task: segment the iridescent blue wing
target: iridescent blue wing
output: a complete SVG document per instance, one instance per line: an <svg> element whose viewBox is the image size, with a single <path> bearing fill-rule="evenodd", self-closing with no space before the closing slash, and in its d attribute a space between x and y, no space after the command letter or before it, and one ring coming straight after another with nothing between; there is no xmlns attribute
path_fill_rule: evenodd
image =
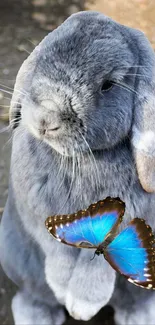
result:
<svg viewBox="0 0 155 325"><path fill-rule="evenodd" d="M125 204L118 198L111 198L109 197L104 200L91 205L85 210L81 210L74 214L52 216L47 218L45 224L49 232L58 240L66 244L78 247L85 248L96 248L100 244L108 237L116 232L118 226L122 220L125 208Z"/></svg>
<svg viewBox="0 0 155 325"><path fill-rule="evenodd" d="M154 246L155 240L151 228L147 225L143 219L136 218L131 221L126 229L125 229L109 244L104 252L104 256L113 268L121 274L125 276L129 281L136 285L149 289L155 289L155 250Z"/></svg>

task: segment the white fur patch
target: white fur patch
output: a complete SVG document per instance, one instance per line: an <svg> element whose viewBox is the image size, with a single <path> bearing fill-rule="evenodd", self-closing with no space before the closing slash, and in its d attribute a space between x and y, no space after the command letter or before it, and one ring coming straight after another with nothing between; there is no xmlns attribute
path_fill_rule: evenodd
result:
<svg viewBox="0 0 155 325"><path fill-rule="evenodd" d="M141 151L143 151L147 154L155 156L155 134L154 132L150 130L145 132L138 132L140 131L136 128L134 128L133 135L133 137L132 142L135 148Z"/></svg>
<svg viewBox="0 0 155 325"><path fill-rule="evenodd" d="M78 297L77 299L75 294L74 298L70 292L68 292L66 302L66 307L69 313L74 319L79 320L87 321L91 319L94 315L98 313L98 311L104 306L103 301L100 301L98 304L92 303L86 300L79 300Z"/></svg>

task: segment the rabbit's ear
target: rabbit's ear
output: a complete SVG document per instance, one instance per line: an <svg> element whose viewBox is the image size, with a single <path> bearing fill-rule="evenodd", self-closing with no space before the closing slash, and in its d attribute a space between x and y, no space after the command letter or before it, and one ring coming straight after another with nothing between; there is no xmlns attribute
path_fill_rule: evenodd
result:
<svg viewBox="0 0 155 325"><path fill-rule="evenodd" d="M133 37L135 38L136 44L139 50L139 61L137 69L137 73L135 87L135 97L134 114L132 132L132 139L133 151L136 163L137 169L138 174L140 182L145 191L150 192L155 192L155 55L153 50L149 42L143 33L132 29Z"/></svg>
<svg viewBox="0 0 155 325"><path fill-rule="evenodd" d="M14 88L13 96L12 96L9 116L10 118L10 124L13 129L17 126L18 126L18 122L20 119L20 113L22 105L22 101L24 97L28 95L27 89L28 91L34 74L34 70L36 65L37 59L40 49L40 43L23 63L21 67L18 72Z"/></svg>

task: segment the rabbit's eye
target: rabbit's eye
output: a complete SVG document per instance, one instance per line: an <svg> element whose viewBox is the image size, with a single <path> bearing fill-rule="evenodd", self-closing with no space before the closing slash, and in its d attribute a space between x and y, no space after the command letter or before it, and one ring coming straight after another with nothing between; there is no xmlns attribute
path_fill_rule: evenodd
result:
<svg viewBox="0 0 155 325"><path fill-rule="evenodd" d="M113 87L114 83L113 81L107 80L105 81L104 81L101 88L101 92L107 91L111 89Z"/></svg>

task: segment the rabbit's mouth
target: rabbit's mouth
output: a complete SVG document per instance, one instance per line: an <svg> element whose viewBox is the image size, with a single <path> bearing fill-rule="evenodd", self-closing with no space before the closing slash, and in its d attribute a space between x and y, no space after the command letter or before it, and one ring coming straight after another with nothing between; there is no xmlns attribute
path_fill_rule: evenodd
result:
<svg viewBox="0 0 155 325"><path fill-rule="evenodd" d="M63 114L62 118L56 111L52 111L44 110L44 114L37 106L35 107L31 102L31 105L26 105L27 110L23 108L21 111L21 122L29 131L34 136L39 139L46 143L56 151L62 155L68 156L72 156L77 155L81 152L87 152L89 146L86 139L87 127L83 121L77 116L75 114L71 116Z"/></svg>
<svg viewBox="0 0 155 325"><path fill-rule="evenodd" d="M59 128L57 127L51 129L45 130L43 128L39 128L34 124L30 123L26 125L24 124L25 126L34 137L39 139L46 143L56 151L60 154L64 156L69 156L71 157L76 156L80 154L80 155L89 150L89 145L87 141L85 135L86 137L84 130L83 132L78 130L68 130L68 132L60 132Z"/></svg>

